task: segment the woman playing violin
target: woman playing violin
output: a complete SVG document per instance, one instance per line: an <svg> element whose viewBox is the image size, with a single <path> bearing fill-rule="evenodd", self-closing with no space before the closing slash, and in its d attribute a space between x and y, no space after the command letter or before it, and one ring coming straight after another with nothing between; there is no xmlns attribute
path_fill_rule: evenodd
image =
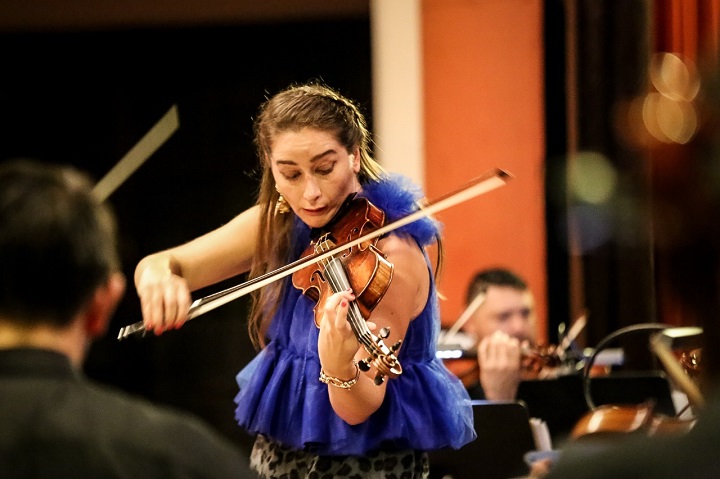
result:
<svg viewBox="0 0 720 479"><path fill-rule="evenodd" d="M388 328L387 344L402 343L396 351L403 373L378 380L376 364L360 368L369 355L348 323L348 311L359 292L345 289L328 293L316 318L314 309L318 304L288 277L272 283L255 292L248 332L261 352L238 376L236 420L257 438L251 457L252 465L264 477L278 477L294 471L300 477L351 471L363 477L428 477L427 451L448 446L458 448L474 438L469 398L462 385L433 355L440 324L435 284L425 247L437 239L438 224L427 218L403 226L380 238L374 246L392 266L392 278L368 318L368 327L376 333ZM264 103L253 125L262 174L257 204L228 223L188 243L145 257L136 267L135 282L141 300L145 327L157 333L180 327L186 319L193 291L246 271L254 278L298 259L322 232L344 215L347 200L356 194L381 210L389 222L415 211L422 194L402 177L386 174L370 155L370 142L365 120L355 104L322 84L308 84L287 88Z"/></svg>
<svg viewBox="0 0 720 479"><path fill-rule="evenodd" d="M523 347L536 343L537 330L533 296L525 281L514 272L503 268L492 268L476 273L467 290L467 301L469 305L480 294L484 295L482 302L465 326L465 330L473 338L477 355L477 363L473 369L474 380L466 382L474 399L511 400L515 398L519 384L527 370L523 355Z"/></svg>

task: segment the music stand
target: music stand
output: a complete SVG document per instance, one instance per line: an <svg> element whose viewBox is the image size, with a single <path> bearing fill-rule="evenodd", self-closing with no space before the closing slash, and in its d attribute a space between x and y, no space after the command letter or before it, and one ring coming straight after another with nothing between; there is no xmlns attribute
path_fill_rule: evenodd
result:
<svg viewBox="0 0 720 479"><path fill-rule="evenodd" d="M527 410L522 403L515 401L491 401L473 400L474 425L478 438L459 449L445 449L429 453L431 479L475 479L481 477L485 479L505 479L528 475L529 469L523 458L525 453L535 449L535 445L530 424Z"/></svg>

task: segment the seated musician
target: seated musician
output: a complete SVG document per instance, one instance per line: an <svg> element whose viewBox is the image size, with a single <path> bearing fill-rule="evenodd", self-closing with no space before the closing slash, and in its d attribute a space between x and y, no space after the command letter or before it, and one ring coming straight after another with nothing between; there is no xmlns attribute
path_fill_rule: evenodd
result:
<svg viewBox="0 0 720 479"><path fill-rule="evenodd" d="M467 292L467 304L469 305L481 295L485 295L481 303L464 326L464 330L474 341L478 368L473 369L476 378L465 382L472 399L505 400L515 399L519 383L523 378L523 363L522 346L535 343L537 335L534 298L525 281L513 271L503 268L492 268L480 271L473 277Z"/></svg>

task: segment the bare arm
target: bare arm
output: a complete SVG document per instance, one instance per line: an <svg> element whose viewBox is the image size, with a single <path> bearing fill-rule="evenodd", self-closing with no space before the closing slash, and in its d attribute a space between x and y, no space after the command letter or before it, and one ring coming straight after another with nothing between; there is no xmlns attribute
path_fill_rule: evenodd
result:
<svg viewBox="0 0 720 479"><path fill-rule="evenodd" d="M389 346L404 337L411 320L421 313L426 303L430 285L428 269L422 252L414 241L391 236L379 242L378 246L394 266L394 275L386 294L373 312L370 319L378 328L389 327L391 335L386 341ZM364 348L360 347L346 320L347 308L341 301L353 298L349 294L338 293L326 301L325 315L321 323L318 351L323 369L327 375L343 379L353 379L356 371L351 359L361 360L369 355ZM351 424L361 423L380 407L384 399L386 391L386 383L378 386L373 383L376 372L373 368L365 374L361 373L358 381L350 390L327 386L332 407L342 419ZM402 376L396 379L386 379L386 381L401 380Z"/></svg>
<svg viewBox="0 0 720 479"><path fill-rule="evenodd" d="M145 257L137 265L134 276L136 288L141 301L144 321L147 329L159 334L164 330L180 327L186 319L191 301L190 292L218 282L249 270L251 262L257 243L259 227L259 207L255 206L245 211L226 224L187 243Z"/></svg>

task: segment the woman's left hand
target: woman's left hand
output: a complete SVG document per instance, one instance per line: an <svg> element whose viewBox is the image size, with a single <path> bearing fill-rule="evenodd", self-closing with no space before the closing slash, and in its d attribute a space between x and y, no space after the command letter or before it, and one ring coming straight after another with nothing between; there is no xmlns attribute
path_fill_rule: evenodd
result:
<svg viewBox="0 0 720 479"><path fill-rule="evenodd" d="M345 379L354 377L355 371L352 361L359 349L359 343L347 319L348 310L350 303L355 297L352 291L343 291L332 295L325 301L323 318L320 323L320 329L318 341L318 354L324 371L327 375Z"/></svg>

